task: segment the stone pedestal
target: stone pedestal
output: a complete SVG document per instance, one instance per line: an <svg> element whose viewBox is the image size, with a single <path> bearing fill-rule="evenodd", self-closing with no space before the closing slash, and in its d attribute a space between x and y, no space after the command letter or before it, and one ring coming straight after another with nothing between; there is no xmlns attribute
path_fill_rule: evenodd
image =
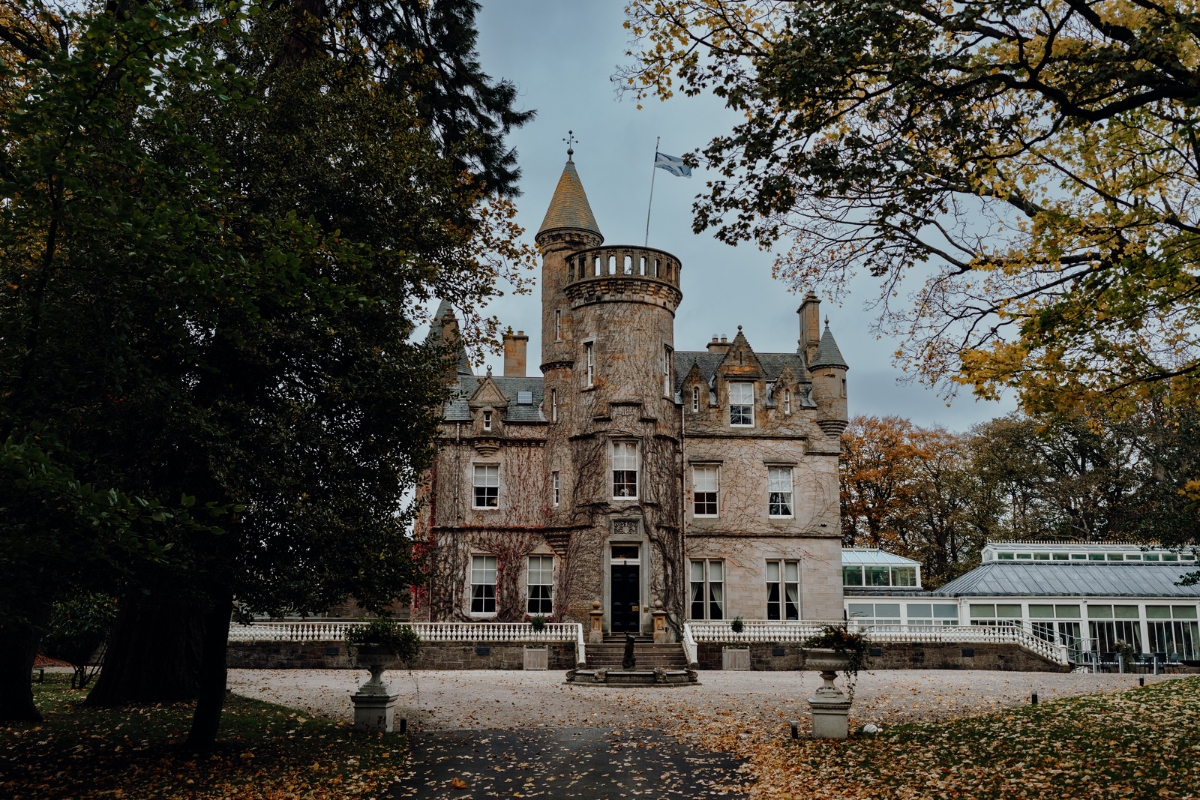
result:
<svg viewBox="0 0 1200 800"><path fill-rule="evenodd" d="M350 696L354 707L354 729L366 731L387 732L393 732L395 728L395 712L398 695L390 694L371 694L360 692Z"/></svg>
<svg viewBox="0 0 1200 800"><path fill-rule="evenodd" d="M601 608L601 602L598 600L592 602L592 609L590 616L589 643L598 644L603 642L603 632L602 628L603 618L603 612Z"/></svg>
<svg viewBox="0 0 1200 800"><path fill-rule="evenodd" d="M653 620L653 640L655 644L669 642L669 630L666 625L667 617L667 613L663 608L661 600L654 601L652 614Z"/></svg>
<svg viewBox="0 0 1200 800"><path fill-rule="evenodd" d="M817 738L842 739L848 738L848 715L851 705L849 698L832 682L837 673L831 672L821 672L825 684L807 699L813 714L812 737Z"/></svg>

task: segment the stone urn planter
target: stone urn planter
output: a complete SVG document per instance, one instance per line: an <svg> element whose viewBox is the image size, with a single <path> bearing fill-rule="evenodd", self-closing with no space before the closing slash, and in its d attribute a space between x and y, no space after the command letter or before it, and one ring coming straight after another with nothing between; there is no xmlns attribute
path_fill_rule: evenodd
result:
<svg viewBox="0 0 1200 800"><path fill-rule="evenodd" d="M802 652L804 659L804 669L819 671L824 682L808 699L813 716L813 738L824 738L845 739L848 735L848 715L852 700L835 684L837 672L844 670L850 665L850 655L840 650L819 648L804 648Z"/></svg>
<svg viewBox="0 0 1200 800"><path fill-rule="evenodd" d="M394 665L397 659L397 653L394 647L382 645L362 644L354 647L355 664L370 671L370 677L351 698L354 709L354 728L360 730L391 732L394 728L395 707L398 695L392 694L390 688L382 679L383 672L389 667Z"/></svg>
<svg viewBox="0 0 1200 800"><path fill-rule="evenodd" d="M746 648L735 648L725 647L722 653L723 657L722 670L747 671L751 669L750 649Z"/></svg>

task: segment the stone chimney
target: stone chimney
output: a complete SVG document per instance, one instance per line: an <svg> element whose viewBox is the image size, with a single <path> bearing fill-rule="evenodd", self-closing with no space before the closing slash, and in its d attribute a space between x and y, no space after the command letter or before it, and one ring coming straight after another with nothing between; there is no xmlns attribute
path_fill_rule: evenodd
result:
<svg viewBox="0 0 1200 800"><path fill-rule="evenodd" d="M719 339L715 334L707 345L707 351L711 353L718 353L723 354L728 351L731 345L731 344L724 335Z"/></svg>
<svg viewBox="0 0 1200 800"><path fill-rule="evenodd" d="M819 345L821 336L820 321L820 301L814 293L810 291L805 297L798 310L800 334L798 352L804 356L806 365L811 367L813 358Z"/></svg>
<svg viewBox="0 0 1200 800"><path fill-rule="evenodd" d="M527 345L530 338L522 331L518 331L515 335L510 328L503 336L504 366L504 377L526 377L527 361Z"/></svg>

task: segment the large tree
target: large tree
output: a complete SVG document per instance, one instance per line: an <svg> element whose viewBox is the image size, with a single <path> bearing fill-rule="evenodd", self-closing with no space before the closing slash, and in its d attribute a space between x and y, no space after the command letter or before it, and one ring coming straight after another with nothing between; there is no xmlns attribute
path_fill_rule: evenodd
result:
<svg viewBox="0 0 1200 800"><path fill-rule="evenodd" d="M1116 399L1127 414L1139 400L1154 395L1191 405L1200 391L1200 325L1200 141L1197 137L1200 28L1191 3L1130 0L968 0L950 5L923 0L785 2L781 0L633 0L628 9L633 61L621 75L638 96L712 92L743 120L691 157L721 174L695 205L695 229L713 228L721 240L781 248L776 272L798 289L817 284L837 295L855 271L865 270L880 281L878 325L902 338L900 356L932 384L965 384L985 398L1014 386L1027 409L1070 411L1083 400Z"/></svg>

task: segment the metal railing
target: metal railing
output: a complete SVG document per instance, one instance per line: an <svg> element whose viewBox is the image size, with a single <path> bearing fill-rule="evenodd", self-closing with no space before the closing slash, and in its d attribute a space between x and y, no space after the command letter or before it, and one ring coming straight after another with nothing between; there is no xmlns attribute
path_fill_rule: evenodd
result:
<svg viewBox="0 0 1200 800"><path fill-rule="evenodd" d="M802 643L807 639L819 634L824 626L847 624L851 631L864 633L871 643L952 643L975 644L1014 644L1061 665L1069 664L1067 646L1047 642L1021 627L1012 625L982 626L963 625L945 626L883 625L861 625L857 622L804 620L787 622L755 620L743 620L743 629L739 634L732 631L731 621L691 621L684 624L684 642L690 637L693 641L729 644L770 643Z"/></svg>
<svg viewBox="0 0 1200 800"><path fill-rule="evenodd" d="M403 624L412 628L423 642L483 642L544 643L573 642L576 646L576 661L585 661L583 626L578 623L548 623L539 631L535 631L530 623L413 622ZM344 641L347 631L370 623L354 621L335 622L317 621L255 623L248 625L232 624L229 631L229 642L329 642Z"/></svg>

